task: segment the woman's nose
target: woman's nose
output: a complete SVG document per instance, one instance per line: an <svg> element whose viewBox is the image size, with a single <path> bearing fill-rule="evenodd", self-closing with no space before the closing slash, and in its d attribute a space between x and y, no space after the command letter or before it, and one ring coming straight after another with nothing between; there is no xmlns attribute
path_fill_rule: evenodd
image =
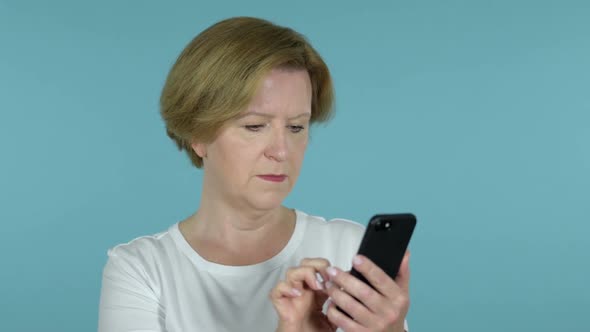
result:
<svg viewBox="0 0 590 332"><path fill-rule="evenodd" d="M269 137L269 141L266 149L265 154L267 158L272 159L279 162L285 161L288 155L288 149L287 134L285 129L275 129Z"/></svg>

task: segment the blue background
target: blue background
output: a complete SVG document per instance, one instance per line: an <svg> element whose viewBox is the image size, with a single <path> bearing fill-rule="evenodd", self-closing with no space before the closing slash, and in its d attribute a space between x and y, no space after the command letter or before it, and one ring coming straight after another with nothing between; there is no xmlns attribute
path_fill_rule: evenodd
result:
<svg viewBox="0 0 590 332"><path fill-rule="evenodd" d="M329 125L315 127L300 181L286 203L312 214L353 219L363 223L375 212L413 211L420 219L412 244L412 307L408 318L413 331L588 331L590 250L590 2L586 1L331 1L217 1L14 1L0 1L0 220L2 224L0 283L1 331L96 331L101 274L108 248L141 235L158 232L193 212L198 204L201 176L166 136L158 111L158 97L167 72L183 47L200 31L220 19L240 15L258 16L292 27L308 36L332 69L337 93L337 116Z"/></svg>

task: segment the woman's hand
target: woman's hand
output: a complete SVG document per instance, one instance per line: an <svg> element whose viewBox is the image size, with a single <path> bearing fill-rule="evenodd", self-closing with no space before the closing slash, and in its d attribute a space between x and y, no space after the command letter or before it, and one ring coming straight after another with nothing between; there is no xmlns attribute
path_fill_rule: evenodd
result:
<svg viewBox="0 0 590 332"><path fill-rule="evenodd" d="M328 279L328 275L326 269L330 266L330 262L324 259L318 258L303 259L299 266L291 268L286 272L286 280L281 281L270 293L270 298L279 316L279 324L277 331L283 332L298 331L310 332L313 331L334 331L335 327L329 322L326 316L322 312L323 306L328 297L323 281ZM322 280L318 280L316 274L321 275Z"/></svg>
<svg viewBox="0 0 590 332"><path fill-rule="evenodd" d="M326 285L331 301L327 312L327 316L330 322L347 332L358 331L380 331L403 332L405 319L409 306L409 252L406 252L397 277L393 280L381 269L366 257L362 256L357 256L354 261L354 268L364 276L376 289L371 287L348 273L336 268L328 268L330 281ZM353 320L338 310L336 305L349 314Z"/></svg>

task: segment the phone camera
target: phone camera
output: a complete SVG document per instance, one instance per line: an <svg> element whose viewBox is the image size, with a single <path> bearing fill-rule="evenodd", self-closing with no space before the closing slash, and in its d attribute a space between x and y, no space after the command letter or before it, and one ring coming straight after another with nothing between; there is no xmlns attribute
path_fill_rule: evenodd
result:
<svg viewBox="0 0 590 332"><path fill-rule="evenodd" d="M391 230L391 227L392 225L390 221L385 221L379 220L375 225L375 229L378 231L387 231Z"/></svg>

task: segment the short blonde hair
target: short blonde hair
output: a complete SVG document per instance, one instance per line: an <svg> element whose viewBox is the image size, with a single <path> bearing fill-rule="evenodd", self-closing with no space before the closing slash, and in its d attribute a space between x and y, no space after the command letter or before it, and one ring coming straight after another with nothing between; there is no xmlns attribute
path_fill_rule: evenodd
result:
<svg viewBox="0 0 590 332"><path fill-rule="evenodd" d="M327 121L332 116L334 95L332 80L327 66L321 57L303 35L289 28L279 26L265 20L249 17L236 17L221 21L211 26L198 35L186 46L171 69L169 73L160 98L160 112L165 123L168 136L175 141L179 149L186 151L195 167L200 168L203 162L190 146L194 142L212 142L223 124L239 115L247 106L256 92L263 77L275 68L298 69L307 70L311 79L312 91L311 123Z"/></svg>

